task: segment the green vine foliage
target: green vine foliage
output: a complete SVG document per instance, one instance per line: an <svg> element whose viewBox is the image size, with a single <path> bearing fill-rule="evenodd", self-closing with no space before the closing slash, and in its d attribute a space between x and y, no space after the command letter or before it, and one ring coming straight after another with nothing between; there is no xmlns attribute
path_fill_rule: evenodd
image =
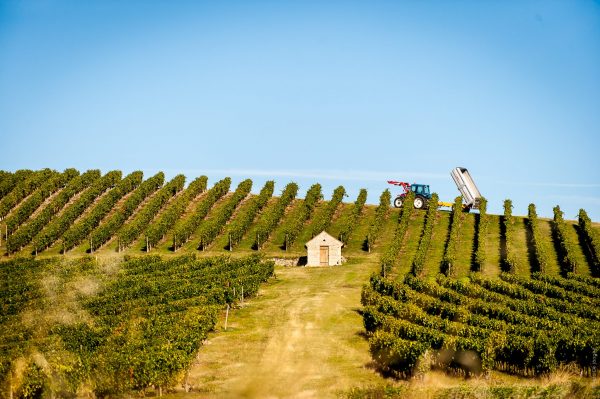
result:
<svg viewBox="0 0 600 399"><path fill-rule="evenodd" d="M344 244L348 244L350 238L352 234L359 222L360 217L363 213L364 207L367 197L367 189L361 189L352 209L352 211L348 218L345 220L342 228L339 234L339 238Z"/></svg>
<svg viewBox="0 0 600 399"><path fill-rule="evenodd" d="M14 233L17 228L26 221L43 202L54 193L61 189L70 181L79 175L79 171L72 169L66 169L63 173L54 175L46 181L32 194L25 200L21 202L11 216L6 219L5 223L8 234Z"/></svg>
<svg viewBox="0 0 600 399"><path fill-rule="evenodd" d="M437 204L439 200L439 197L437 193L433 193L431 198L429 201L430 204L427 210L422 234L421 235L416 253L411 266L411 273L416 276L420 276L423 271L428 249L431 241L433 230L437 215Z"/></svg>
<svg viewBox="0 0 600 399"><path fill-rule="evenodd" d="M391 192L387 189L381 193L379 204L375 211L375 215L374 220L369 229L366 239L366 246L369 252L374 248L381 234L382 228L385 221L389 212L391 197Z"/></svg>
<svg viewBox="0 0 600 399"><path fill-rule="evenodd" d="M229 226L228 232L229 234L229 249L232 250L234 246L238 244L246 233L257 216L265 207L272 196L274 191L274 181L271 180L266 182L258 195L250 199L247 207L239 213Z"/></svg>
<svg viewBox="0 0 600 399"><path fill-rule="evenodd" d="M205 176L200 176L190 183L183 193L170 202L156 220L152 221L146 232L146 251L148 252L159 243L174 226L184 213L187 207L192 200L202 193L206 191L208 178Z"/></svg>
<svg viewBox="0 0 600 399"><path fill-rule="evenodd" d="M535 275L544 281L531 280L508 273L501 274L501 280L491 280L475 272L470 279L458 280L439 275L435 281L419 279L409 274L400 282L374 275L362 291L363 319L375 362L383 369L399 377L406 378L421 370L433 367L445 369L468 376L496 370L519 374L527 377L545 375L557 369L559 365L576 364L584 374L590 375L593 358L586 353L600 343L600 317L592 310L597 297L596 291L586 283L574 282L570 279ZM468 353L472 354L468 363L459 361ZM581 291L575 292L565 290L576 286Z"/></svg>
<svg viewBox="0 0 600 399"><path fill-rule="evenodd" d="M328 228L332 221L335 213L338 207L341 203L346 193L344 186L339 186L335 189L330 201L326 205L324 210L317 215L315 215L315 219L312 224L312 235L313 237Z"/></svg>
<svg viewBox="0 0 600 399"><path fill-rule="evenodd" d="M25 198L39 188L48 180L56 176L58 172L48 169L44 169L32 173L26 178L22 180L18 180L14 188L0 200L0 221L16 206Z"/></svg>
<svg viewBox="0 0 600 399"><path fill-rule="evenodd" d="M548 261L549 256L547 248L543 241L539 226L539 220L537 214L535 204L529 204L528 209L528 226L531 232L532 242L535 254L535 258L534 262L536 265L539 272L544 273L547 271Z"/></svg>
<svg viewBox="0 0 600 399"><path fill-rule="evenodd" d="M600 275L600 235L593 229L591 220L584 209L580 209L578 216L578 223L579 227L583 233L584 241L587 247L587 251L590 256L593 269L596 275Z"/></svg>
<svg viewBox="0 0 600 399"><path fill-rule="evenodd" d="M267 208L260 218L256 230L256 238L253 246L258 250L267 241L271 233L280 222L284 214L286 209L293 201L296 197L298 190L298 185L293 182L287 184L279 198L273 206Z"/></svg>
<svg viewBox="0 0 600 399"><path fill-rule="evenodd" d="M173 240L173 248L175 251L188 241L191 237L193 233L197 230L201 223L215 203L227 193L231 184L231 179L227 177L214 185L199 202L192 216L181 223L175 229Z"/></svg>
<svg viewBox="0 0 600 399"><path fill-rule="evenodd" d="M475 270L480 272L484 270L484 265L486 260L485 243L485 237L486 237L489 225L489 217L487 213L487 201L483 196L480 200L479 209L478 222L476 234L477 247L475 250L474 262L475 266Z"/></svg>
<svg viewBox="0 0 600 399"><path fill-rule="evenodd" d="M3 177L0 183L0 201L15 188L18 183L25 180L29 177L34 173L32 170L22 169L16 171L13 173L3 171Z"/></svg>
<svg viewBox="0 0 600 399"><path fill-rule="evenodd" d="M381 258L381 272L383 276L392 271L395 264L408 228L408 224L411 216L414 210L414 207L410 205L413 203L415 197L414 192L409 191L406 196L403 202L405 204L402 208L398 219L398 223L395 230L394 236L390 245L386 249Z"/></svg>
<svg viewBox="0 0 600 399"><path fill-rule="evenodd" d="M115 186L121 179L122 172L115 170L108 173L96 181L86 190L81 195L78 199L67 207L58 218L55 219L40 232L33 242L34 251L37 253L46 249L61 237L72 225L77 218L101 195L107 190Z"/></svg>
<svg viewBox="0 0 600 399"><path fill-rule="evenodd" d="M317 183L311 186L307 192L306 196L298 211L291 222L285 230L285 238L284 245L286 249L292 246L299 234L305 222L310 219L317 204L322 198L321 185Z"/></svg>
<svg viewBox="0 0 600 399"><path fill-rule="evenodd" d="M12 305L4 308L0 321L0 396L22 398L78 397L84 389L94 397L138 396L146 388L159 387L165 390L176 387L184 372L190 367L209 332L213 330L219 314L227 305L234 306L242 299L255 296L261 285L273 275L274 263L257 256L229 257L205 257L198 259L192 255L163 258L149 255L127 259L119 265L119 275L107 276L100 265L90 256L78 260L17 258L4 262L0 271L0 279L10 283L0 285L0 296ZM86 313L86 318L75 322L65 322L57 318L45 320L44 328L39 329L23 322L22 315L33 307L41 309L48 305L41 283L46 272L67 283L84 278L104 278L99 292L78 299L77 303Z"/></svg>
<svg viewBox="0 0 600 399"><path fill-rule="evenodd" d="M504 209L503 222L505 234L506 250L506 256L504 260L505 266L505 270L511 273L515 273L519 266L516 256L516 253L514 245L514 218L512 215L512 207L513 209L512 201L507 198L504 202Z"/></svg>
<svg viewBox="0 0 600 399"><path fill-rule="evenodd" d="M578 263L574 256L575 250L575 243L570 238L567 232L568 226L564 220L562 211L561 211L559 205L553 208L554 215L553 224L553 230L561 250L560 256L560 260L563 274L571 273L575 273L578 268Z"/></svg>
<svg viewBox="0 0 600 399"><path fill-rule="evenodd" d="M160 172L141 183L137 188L109 218L95 229L90 236L90 244L94 246L89 248L91 252L100 247L107 242L136 210L143 201L158 190L164 183L164 173Z"/></svg>
<svg viewBox="0 0 600 399"><path fill-rule="evenodd" d="M463 214L462 209L462 196L456 197L452 208L450 230L448 241L444 253L442 261L442 272L447 276L454 276L456 271L457 248L460 238L460 226L462 222Z"/></svg>
<svg viewBox="0 0 600 399"><path fill-rule="evenodd" d="M135 171L128 175L123 179L112 189L100 198L98 202L92 206L89 212L82 218L71 226L63 235L63 250L70 250L81 242L99 225L102 220L113 208L121 198L137 188L141 184L143 177L143 172L139 171ZM93 251L94 247L92 242L91 250Z"/></svg>
<svg viewBox="0 0 600 399"><path fill-rule="evenodd" d="M221 232L227 222L231 217L242 200L248 196L252 187L252 180L246 179L240 183L232 195L218 211L212 218L204 221L201 225L197 235L200 239L199 247L203 250L210 245Z"/></svg>
<svg viewBox="0 0 600 399"><path fill-rule="evenodd" d="M134 215L133 219L129 220L118 233L118 250L119 252L133 243L138 238L160 211L168 202L173 197L183 189L185 182L185 176L181 174L176 176L168 183L155 193L142 208Z"/></svg>
<svg viewBox="0 0 600 399"><path fill-rule="evenodd" d="M19 228L15 233L8 237L7 244L7 252L11 254L23 249L23 247L30 243L33 239L69 201L74 196L87 188L101 177L100 170L89 170L81 175L72 179L37 215Z"/></svg>

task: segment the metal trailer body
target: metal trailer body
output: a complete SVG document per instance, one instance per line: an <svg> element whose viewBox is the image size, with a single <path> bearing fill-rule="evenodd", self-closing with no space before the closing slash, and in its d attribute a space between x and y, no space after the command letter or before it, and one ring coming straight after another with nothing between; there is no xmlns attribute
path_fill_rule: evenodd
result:
<svg viewBox="0 0 600 399"><path fill-rule="evenodd" d="M465 203L465 207L472 209L478 209L480 200L482 197L470 174L466 168L462 167L456 167L451 171L451 175L456 184L458 189L462 196Z"/></svg>

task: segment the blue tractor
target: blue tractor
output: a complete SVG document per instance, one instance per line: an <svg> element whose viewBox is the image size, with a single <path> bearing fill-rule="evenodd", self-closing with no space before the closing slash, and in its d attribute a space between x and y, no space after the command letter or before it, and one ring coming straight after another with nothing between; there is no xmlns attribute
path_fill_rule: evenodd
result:
<svg viewBox="0 0 600 399"><path fill-rule="evenodd" d="M410 184L406 182L392 181L388 181L388 183L399 186L403 188L403 192L396 197L393 202L395 207L400 208L403 203L405 198L409 191L413 191L415 193L415 197L413 203L414 209L426 209L428 205L428 202L431 198L431 194L429 185L421 184Z"/></svg>

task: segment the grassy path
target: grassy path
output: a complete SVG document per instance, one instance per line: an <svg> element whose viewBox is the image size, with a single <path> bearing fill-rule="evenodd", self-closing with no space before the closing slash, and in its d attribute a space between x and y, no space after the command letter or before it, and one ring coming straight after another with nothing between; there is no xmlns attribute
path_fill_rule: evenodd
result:
<svg viewBox="0 0 600 399"><path fill-rule="evenodd" d="M378 269L376 257L370 256L354 260L341 267L319 268L276 268L277 277L264 286L260 294L242 307L230 313L227 331L223 331L223 317L219 323L216 331L200 351L198 363L190 370L190 381L197 395L187 397L335 397L340 392L356 386L365 386L384 382L383 378L369 367L371 361L366 340L362 337L363 327L359 313L361 288L372 272Z"/></svg>
<svg viewBox="0 0 600 399"><path fill-rule="evenodd" d="M457 249L457 257L455 269L456 276L462 276L466 275L471 271L472 265L472 255L474 248L475 224L475 215L470 213L461 213L462 220L459 228L460 234Z"/></svg>
<svg viewBox="0 0 600 399"><path fill-rule="evenodd" d="M516 271L516 274L526 278L530 277L531 271L531 265L528 256L529 252L527 240L527 218L515 218L514 229L514 245L518 267Z"/></svg>
<svg viewBox="0 0 600 399"><path fill-rule="evenodd" d="M432 277L436 275L440 272L440 265L442 260L450 222L450 214L447 212L442 212L438 211L436 215L436 221L433 228L431 243L430 244L424 266L424 271L423 276Z"/></svg>
<svg viewBox="0 0 600 399"><path fill-rule="evenodd" d="M405 275L411 271L413 260L417 251L420 238L421 237L424 225L425 211L415 210L409 221L408 230L405 237L397 260L395 273L397 274L399 280L403 279Z"/></svg>

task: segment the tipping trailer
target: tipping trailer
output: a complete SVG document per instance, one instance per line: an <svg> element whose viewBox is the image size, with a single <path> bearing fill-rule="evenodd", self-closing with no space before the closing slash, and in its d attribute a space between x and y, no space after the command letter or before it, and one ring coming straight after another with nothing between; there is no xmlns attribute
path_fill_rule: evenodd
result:
<svg viewBox="0 0 600 399"><path fill-rule="evenodd" d="M482 197L470 174L466 168L462 167L456 167L451 171L451 175L457 187L463 198L464 203L464 207L467 212L471 209L478 209L480 201Z"/></svg>

